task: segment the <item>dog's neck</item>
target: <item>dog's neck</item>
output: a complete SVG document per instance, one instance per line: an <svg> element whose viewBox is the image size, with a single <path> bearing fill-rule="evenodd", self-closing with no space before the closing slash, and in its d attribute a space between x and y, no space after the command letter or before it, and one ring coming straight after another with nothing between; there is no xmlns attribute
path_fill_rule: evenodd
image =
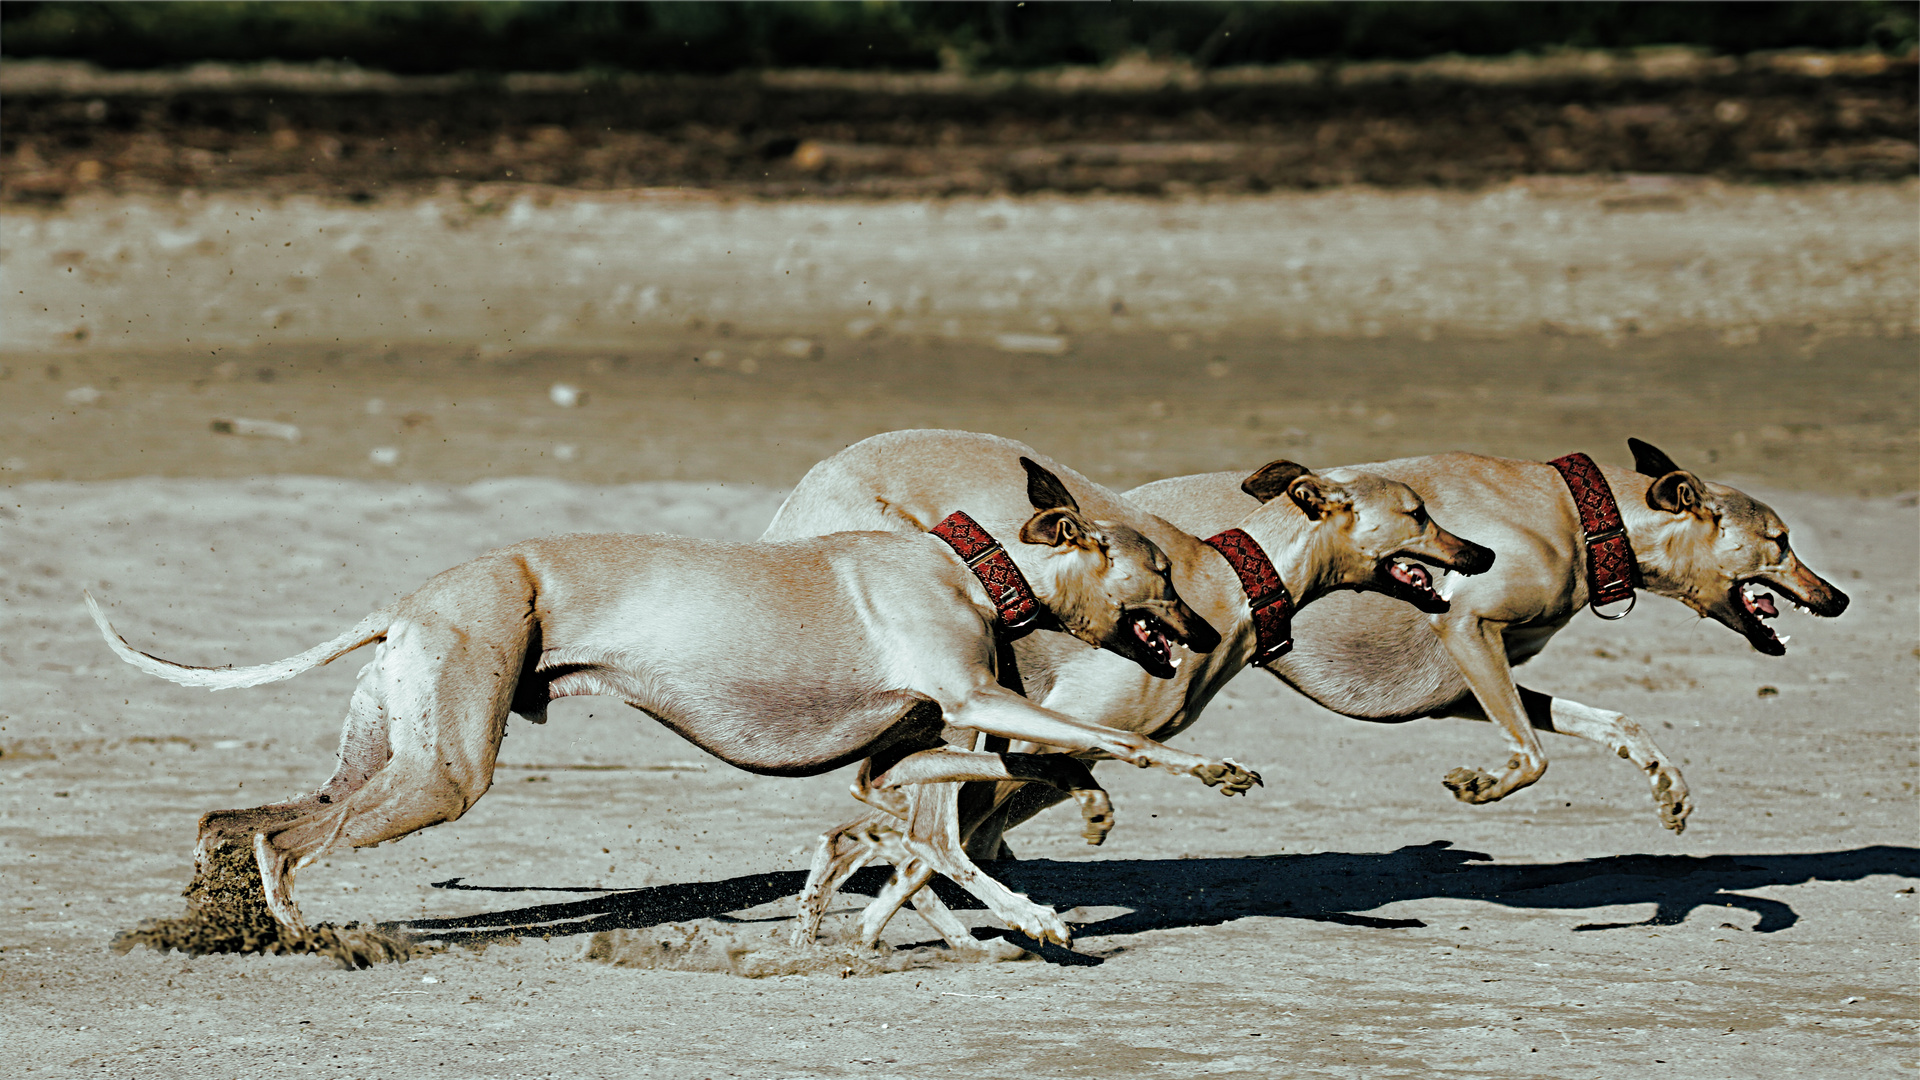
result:
<svg viewBox="0 0 1920 1080"><path fill-rule="evenodd" d="M1602 472L1618 506L1622 521L1640 573L1642 590L1677 598L1691 590L1681 577L1675 574L1675 559L1668 549L1678 522L1675 515L1654 509L1647 503L1647 494L1656 479L1628 469L1602 466Z"/></svg>
<svg viewBox="0 0 1920 1080"><path fill-rule="evenodd" d="M1044 612L1043 617L1049 624L1047 628L1067 633L1097 648L1097 643L1090 639L1093 632L1083 612L1092 608L1088 598L1078 591L1087 588L1083 575L1076 574L1073 566L1074 552L1044 548L1034 545L1017 545L1021 550L1010 550Z"/></svg>
<svg viewBox="0 0 1920 1080"><path fill-rule="evenodd" d="M1264 508L1238 525L1260 545L1293 598L1296 610L1330 591L1337 585L1340 572L1337 562L1339 554L1333 530L1319 529L1305 514L1290 505L1280 509ZM1223 579L1235 590L1239 589L1238 579L1229 572Z"/></svg>

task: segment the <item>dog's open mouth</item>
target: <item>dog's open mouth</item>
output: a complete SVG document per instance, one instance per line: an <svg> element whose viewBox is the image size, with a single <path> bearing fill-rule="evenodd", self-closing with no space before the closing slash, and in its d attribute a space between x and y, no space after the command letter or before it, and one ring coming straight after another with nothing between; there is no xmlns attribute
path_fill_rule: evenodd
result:
<svg viewBox="0 0 1920 1080"><path fill-rule="evenodd" d="M1423 565L1404 555L1395 555L1382 560L1377 571L1376 578L1380 591L1411 604L1423 611L1431 613L1442 613L1448 610L1448 602L1436 590L1433 572Z"/></svg>
<svg viewBox="0 0 1920 1080"><path fill-rule="evenodd" d="M1764 621L1777 618L1779 614L1773 594L1767 591L1772 584L1758 578L1749 578L1735 583L1731 590L1729 599L1739 620L1739 628L1756 650L1768 655L1784 655L1791 636L1781 637ZM1797 607L1805 608L1791 593L1781 588L1782 595Z"/></svg>
<svg viewBox="0 0 1920 1080"><path fill-rule="evenodd" d="M1175 647L1180 641L1169 627L1149 612L1134 611L1127 613L1114 651L1133 660L1149 673L1160 678L1172 678L1181 662L1175 655Z"/></svg>

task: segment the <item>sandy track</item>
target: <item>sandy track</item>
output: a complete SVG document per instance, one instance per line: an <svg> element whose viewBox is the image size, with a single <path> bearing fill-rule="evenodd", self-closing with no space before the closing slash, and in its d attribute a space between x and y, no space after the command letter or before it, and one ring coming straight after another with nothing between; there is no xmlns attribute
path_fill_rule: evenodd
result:
<svg viewBox="0 0 1920 1080"><path fill-rule="evenodd" d="M619 941L717 939L750 967L784 900L721 920L743 893L794 886L813 832L853 808L838 776L796 782L699 767L678 737L599 701L564 702L545 729L514 722L495 790L462 821L377 850L337 854L302 876L302 899L313 919L471 917L492 928L559 919L552 940L342 974L311 960L106 954L106 939L141 917L174 912L196 813L294 791L324 775L354 661L269 689L212 696L140 678L94 640L76 596L92 587L135 643L199 663L241 662L288 654L472 552L526 533L614 527L748 537L771 510L777 491L672 485L595 488L513 480L458 488L297 479L20 484L9 491L4 572L4 877L11 918L0 960L6 1042L40 1047L19 1075L462 1075L838 1076L1420 1074L1760 1076L1842 1059L1857 1076L1897 1076L1911 1059L1913 882L1913 514L1907 502L1764 492L1795 523L1802 552L1856 598L1837 623L1796 622L1793 654L1771 661L1669 602L1653 601L1617 628L1584 616L1528 672L1530 683L1635 714L1686 764L1701 807L1683 839L1659 831L1641 778L1600 752L1552 739L1553 769L1539 786L1492 808L1455 804L1437 782L1447 767L1493 759L1494 733L1464 722L1382 728L1331 717L1257 674L1238 680L1184 745L1256 762L1270 786L1233 803L1169 776L1111 772L1121 827L1097 854L1078 843L1076 823L1052 814L1019 832L1015 885L1078 913L1085 964L942 965L932 951L903 973L842 981L829 972L752 981L717 973L630 970L577 960L592 930L623 929ZM732 881L672 908L675 926L649 930L663 904L646 893L457 891L429 887L457 876L470 886L628 889ZM932 938L909 913L890 930L896 946Z"/></svg>

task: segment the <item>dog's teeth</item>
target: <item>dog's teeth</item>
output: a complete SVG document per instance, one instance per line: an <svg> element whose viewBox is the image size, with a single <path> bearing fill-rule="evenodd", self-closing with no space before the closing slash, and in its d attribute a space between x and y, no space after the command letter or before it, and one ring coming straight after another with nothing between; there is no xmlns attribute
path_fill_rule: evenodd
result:
<svg viewBox="0 0 1920 1080"><path fill-rule="evenodd" d="M1783 646L1791 642L1791 635L1783 635L1778 638L1779 642Z"/></svg>
<svg viewBox="0 0 1920 1080"><path fill-rule="evenodd" d="M1171 666L1176 669L1176 670L1182 666L1185 657L1174 656L1170 661Z"/></svg>

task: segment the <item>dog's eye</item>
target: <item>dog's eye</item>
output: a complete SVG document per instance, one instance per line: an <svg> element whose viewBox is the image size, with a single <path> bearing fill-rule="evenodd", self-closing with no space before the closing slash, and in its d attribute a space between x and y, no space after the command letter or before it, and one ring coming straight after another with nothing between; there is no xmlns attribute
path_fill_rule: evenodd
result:
<svg viewBox="0 0 1920 1080"><path fill-rule="evenodd" d="M1429 518L1424 506L1419 506L1410 511L1409 515L1417 526L1423 528L1427 525Z"/></svg>
<svg viewBox="0 0 1920 1080"><path fill-rule="evenodd" d="M1771 537L1770 540L1777 546L1778 552L1778 557L1784 559L1790 552L1790 547L1788 541L1787 535L1784 533L1776 537Z"/></svg>

